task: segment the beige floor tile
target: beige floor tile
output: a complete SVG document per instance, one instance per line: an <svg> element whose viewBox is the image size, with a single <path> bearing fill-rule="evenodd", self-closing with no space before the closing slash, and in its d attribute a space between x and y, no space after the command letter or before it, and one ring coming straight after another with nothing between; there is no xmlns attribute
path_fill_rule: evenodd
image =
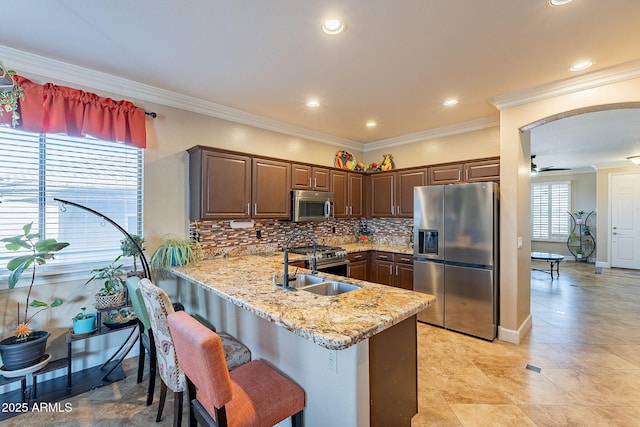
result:
<svg viewBox="0 0 640 427"><path fill-rule="evenodd" d="M524 405L520 407L521 411L539 427L561 427L565 426L580 427L609 427L618 425L597 414L586 407L575 405Z"/></svg>
<svg viewBox="0 0 640 427"><path fill-rule="evenodd" d="M454 413L461 421L463 426L468 427L487 427L485 426L498 427L508 426L511 427L517 427L536 426L516 405L508 404L450 404Z"/></svg>
<svg viewBox="0 0 640 427"><path fill-rule="evenodd" d="M430 405L420 408L420 412L413 417L411 425L413 427L448 427L461 426L460 420L456 416L448 404L442 404L438 405Z"/></svg>
<svg viewBox="0 0 640 427"><path fill-rule="evenodd" d="M617 406L615 407L594 407L590 408L592 412L608 422L608 425L619 427L637 427L640 423L640 407L625 407Z"/></svg>
<svg viewBox="0 0 640 427"><path fill-rule="evenodd" d="M571 395L579 404L587 406L640 406L640 370L582 369L577 370L569 369L548 369L540 372L557 386Z"/></svg>
<svg viewBox="0 0 640 427"><path fill-rule="evenodd" d="M541 374L525 368L491 368L483 371L489 378L494 383L515 403L520 404L551 404L555 405L564 404L574 404L575 402L571 397Z"/></svg>
<svg viewBox="0 0 640 427"><path fill-rule="evenodd" d="M488 403L495 404L506 403L504 404L512 403L488 377L480 370L476 368L463 368L459 369L451 368L428 368L436 386L440 389L445 400L450 403Z"/></svg>

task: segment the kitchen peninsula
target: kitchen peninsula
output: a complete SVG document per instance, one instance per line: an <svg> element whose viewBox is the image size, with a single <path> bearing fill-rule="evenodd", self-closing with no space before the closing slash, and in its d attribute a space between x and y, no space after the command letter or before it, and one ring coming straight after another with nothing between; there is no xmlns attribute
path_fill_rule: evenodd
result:
<svg viewBox="0 0 640 427"><path fill-rule="evenodd" d="M303 291L286 291L272 285L272 274L282 273L282 254L254 255L207 260L188 266L173 269L178 281L177 295L190 312L199 314L215 324L218 329L232 334L251 349L253 359L262 359L272 364L299 384L306 392L305 426L345 425L356 426L381 425L410 425L410 419L417 411L417 374L416 313L428 307L435 298L431 296L363 281L333 276L337 279L359 285L361 289L334 296L323 296Z"/></svg>

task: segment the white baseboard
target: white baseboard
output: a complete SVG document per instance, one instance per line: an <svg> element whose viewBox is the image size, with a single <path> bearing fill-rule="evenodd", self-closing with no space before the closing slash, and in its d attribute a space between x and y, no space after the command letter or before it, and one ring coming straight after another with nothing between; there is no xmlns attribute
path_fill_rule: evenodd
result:
<svg viewBox="0 0 640 427"><path fill-rule="evenodd" d="M520 326L517 330L513 330L505 328L501 326L498 327L498 339L504 341L509 342L515 344L519 344L521 340L532 327L532 317L530 313L525 320Z"/></svg>
<svg viewBox="0 0 640 427"><path fill-rule="evenodd" d="M596 261L595 266L597 268L610 268L610 264L608 261L604 262Z"/></svg>

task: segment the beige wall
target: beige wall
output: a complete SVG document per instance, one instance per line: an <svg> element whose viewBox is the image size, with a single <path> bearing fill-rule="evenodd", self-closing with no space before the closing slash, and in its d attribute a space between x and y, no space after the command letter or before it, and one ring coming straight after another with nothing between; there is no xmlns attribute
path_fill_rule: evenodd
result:
<svg viewBox="0 0 640 427"><path fill-rule="evenodd" d="M443 163L490 157L500 156L500 135L499 126L491 128L417 142L388 148L369 151L364 154L364 163L370 163L374 162L379 163L383 160L383 154L392 154L396 168L402 168L433 164Z"/></svg>
<svg viewBox="0 0 640 427"><path fill-rule="evenodd" d="M622 82L598 87L509 108L501 111L500 143L501 167L501 323L501 336L507 337L511 341L518 341L530 326L530 233L529 216L530 206L529 193L530 149L529 132L521 133L520 129L528 124L572 110L601 105L640 101L640 79L636 78ZM518 237L523 237L523 246L518 249ZM598 224L600 230L604 229Z"/></svg>

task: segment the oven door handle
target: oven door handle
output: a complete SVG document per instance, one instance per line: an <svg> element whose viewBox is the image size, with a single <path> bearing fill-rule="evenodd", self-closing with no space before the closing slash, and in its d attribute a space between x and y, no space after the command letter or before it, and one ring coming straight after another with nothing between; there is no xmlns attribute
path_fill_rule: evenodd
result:
<svg viewBox="0 0 640 427"><path fill-rule="evenodd" d="M321 271L325 268L340 266L344 265L349 266L350 261L347 259L340 259L335 261L325 262L319 263L317 266L317 271Z"/></svg>

